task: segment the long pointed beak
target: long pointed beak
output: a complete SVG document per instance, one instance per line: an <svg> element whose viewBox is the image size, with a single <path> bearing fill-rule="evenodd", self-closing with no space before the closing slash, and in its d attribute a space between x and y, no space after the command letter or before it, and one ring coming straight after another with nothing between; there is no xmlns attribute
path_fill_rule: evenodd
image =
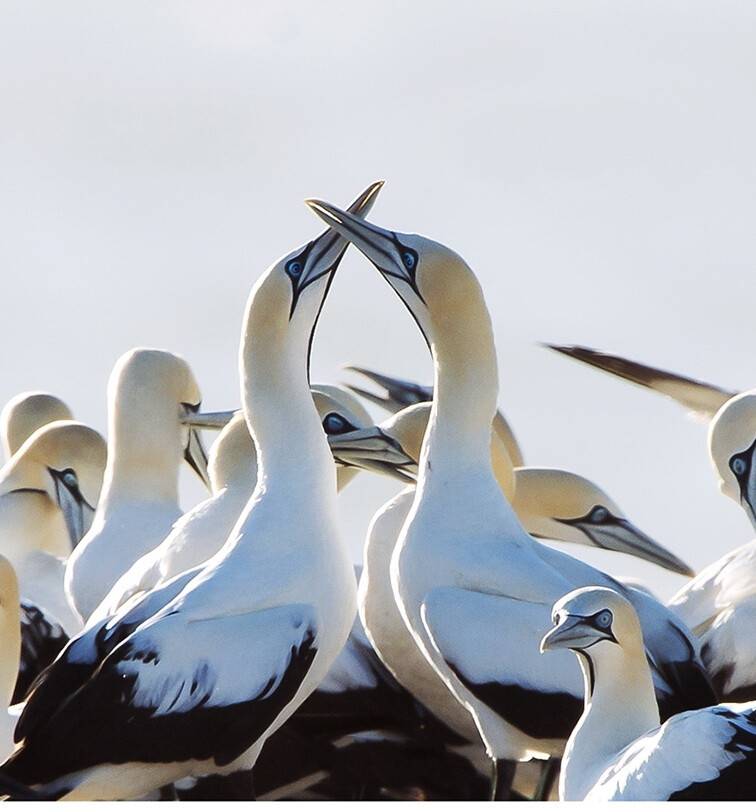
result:
<svg viewBox="0 0 756 811"><path fill-rule="evenodd" d="M574 649L582 649L588 647L603 637L591 626L585 625L583 617L567 615L552 629L542 638L540 645L541 654L547 650L563 648Z"/></svg>
<svg viewBox="0 0 756 811"><path fill-rule="evenodd" d="M355 467L380 473L389 476L405 483L415 483L417 471L417 463L404 452L399 443L376 426L327 437L329 445L336 462L342 465Z"/></svg>
<svg viewBox="0 0 756 811"><path fill-rule="evenodd" d="M677 556L647 535L626 519L617 519L614 523L607 525L593 525L586 522L577 525L595 546L628 554L648 561L670 571L689 577L695 577L695 571Z"/></svg>
<svg viewBox="0 0 756 811"><path fill-rule="evenodd" d="M55 490L56 500L63 514L71 545L72 550L76 547L91 526L95 512L95 506L90 505L82 495L78 487L72 488L66 485L59 472L51 469Z"/></svg>
<svg viewBox="0 0 756 811"><path fill-rule="evenodd" d="M324 201L316 199L309 199L304 202L335 231L354 245L369 258L383 274L409 281L407 276L398 265L396 237L393 233L363 220Z"/></svg>
<svg viewBox="0 0 756 811"><path fill-rule="evenodd" d="M325 275L333 274L337 268L349 244L349 240L336 229L328 228L311 241L300 253L305 256L305 267L298 286L298 294L311 283ZM352 202L348 207L346 216L353 216L356 221L361 222L361 218L369 213L384 182L379 181L370 185L359 195Z"/></svg>
<svg viewBox="0 0 756 811"><path fill-rule="evenodd" d="M181 416L180 420L182 424L196 428L214 430L222 430L240 410L228 410L230 411L206 412L193 412L189 411Z"/></svg>
<svg viewBox="0 0 756 811"><path fill-rule="evenodd" d="M756 487L753 488L755 492L744 494L741 498L741 505L746 512L755 530L756 530Z"/></svg>
<svg viewBox="0 0 756 811"><path fill-rule="evenodd" d="M414 382L388 376L361 367L346 365L343 369L354 372L363 376L385 389L386 395L376 394L345 383L347 388L353 391L369 401L384 408L392 413L396 413L406 407L421 402L431 401L433 397L433 386L422 386Z"/></svg>
<svg viewBox="0 0 756 811"><path fill-rule="evenodd" d="M212 491L212 487L208 470L208 458L200 437L199 432L196 428L190 428L188 441L185 449L184 458L209 490Z"/></svg>

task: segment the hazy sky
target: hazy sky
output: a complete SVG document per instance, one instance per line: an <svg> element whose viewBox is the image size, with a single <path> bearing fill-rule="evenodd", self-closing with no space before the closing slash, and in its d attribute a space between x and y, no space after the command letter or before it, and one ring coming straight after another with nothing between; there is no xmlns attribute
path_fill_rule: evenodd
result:
<svg viewBox="0 0 756 811"><path fill-rule="evenodd" d="M675 404L545 351L536 342L585 343L739 390L753 387L756 220L756 5L746 2L439 2L347 1L272 2L9 2L0 5L0 189L0 275L6 342L1 361L0 402L25 389L46 389L64 397L79 418L105 431L105 382L118 355L135 346L158 346L183 354L196 372L208 409L238 405L237 348L244 303L253 281L271 262L318 232L321 225L300 201L312 195L343 205L373 179L387 180L371 219L393 230L422 232L461 252L479 276L495 323L501 380L500 401L531 464L569 468L600 483L638 525L698 568L753 536L740 508L720 495L706 455L706 426L689 421ZM313 381L343 381L339 365L351 362L430 383L431 363L418 332L398 299L359 253L350 250L337 276L314 345ZM344 524L357 560L369 516L397 487L366 475L343 495ZM598 552L590 560L617 573L634 573L667 595L684 580ZM202 491L187 483L186 506Z"/></svg>

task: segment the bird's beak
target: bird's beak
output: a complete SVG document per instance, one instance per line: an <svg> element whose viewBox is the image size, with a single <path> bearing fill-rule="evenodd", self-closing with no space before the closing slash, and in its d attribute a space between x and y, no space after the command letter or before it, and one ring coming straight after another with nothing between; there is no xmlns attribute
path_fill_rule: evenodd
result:
<svg viewBox="0 0 756 811"><path fill-rule="evenodd" d="M429 386L422 386L416 383L385 375L360 367L347 365L341 368L354 372L363 376L385 389L385 395L376 394L355 386L345 384L347 388L369 401L384 408L392 413L396 413L408 406L421 402L431 401L433 397L433 388Z"/></svg>
<svg viewBox="0 0 756 811"><path fill-rule="evenodd" d="M327 437L335 462L344 466L351 466L380 473L395 478L404 483L414 483L417 475L417 463L405 453L398 442L376 426Z"/></svg>
<svg viewBox="0 0 756 811"><path fill-rule="evenodd" d="M322 200L311 199L304 202L333 229L358 248L376 267L384 276L402 280L408 284L422 300L414 278L414 274L405 268L400 257L401 247L396 234L365 221Z"/></svg>
<svg viewBox="0 0 756 811"><path fill-rule="evenodd" d="M199 429L222 430L238 412L234 410L213 412L194 412L189 410L181 416L181 424Z"/></svg>
<svg viewBox="0 0 756 811"><path fill-rule="evenodd" d="M91 526L95 512L96 506L91 505L86 501L77 484L69 485L64 478L64 474L52 468L48 468L53 478L56 501L62 511L71 544L71 549L74 549Z"/></svg>
<svg viewBox="0 0 756 811"><path fill-rule="evenodd" d="M302 248L294 252L303 264L302 274L296 285L291 306L291 313L293 313L300 295L304 289L317 280L324 277L332 278L349 244L349 240L334 229L329 228ZM349 206L347 210L358 221L370 211L384 182L378 181L366 188Z"/></svg>
<svg viewBox="0 0 756 811"><path fill-rule="evenodd" d="M199 414L199 403L195 404L183 403L183 412L180 417L180 421L188 427L188 437L184 453L184 458L210 491L212 490L208 469L208 459L207 454L202 444L198 428L193 426L191 422L192 417L196 418Z"/></svg>
<svg viewBox="0 0 756 811"><path fill-rule="evenodd" d="M690 566L639 529L631 522L625 519L615 519L612 524L604 525L594 525L587 522L581 522L577 525L589 539L593 545L597 547L625 553L650 562L670 571L689 577L695 577L695 572Z"/></svg>
<svg viewBox="0 0 756 811"><path fill-rule="evenodd" d="M585 649L603 637L595 628L586 624L583 617L571 615L564 615L555 627L548 632L542 639L540 645L540 652L561 648L576 649Z"/></svg>
<svg viewBox="0 0 756 811"><path fill-rule="evenodd" d="M756 530L756 479L751 488L742 494L741 499L741 505L746 512L755 530Z"/></svg>

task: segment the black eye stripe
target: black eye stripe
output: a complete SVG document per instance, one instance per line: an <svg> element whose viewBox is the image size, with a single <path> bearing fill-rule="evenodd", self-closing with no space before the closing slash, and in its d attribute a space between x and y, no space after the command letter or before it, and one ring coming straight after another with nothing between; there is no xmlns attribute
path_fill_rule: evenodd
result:
<svg viewBox="0 0 756 811"><path fill-rule="evenodd" d="M739 479L747 477L751 469L754 452L756 451L756 439L753 444L746 450L732 456L729 461L729 466L734 475Z"/></svg>

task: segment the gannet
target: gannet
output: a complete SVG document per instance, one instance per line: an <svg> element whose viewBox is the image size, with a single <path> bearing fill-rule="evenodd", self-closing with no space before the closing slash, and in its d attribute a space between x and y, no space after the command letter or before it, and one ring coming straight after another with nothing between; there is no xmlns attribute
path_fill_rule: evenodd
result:
<svg viewBox="0 0 756 811"><path fill-rule="evenodd" d="M162 541L182 514L178 494L179 467L183 456L207 484L206 457L196 429L184 426L181 422L199 409L201 398L199 388L186 361L173 353L155 349L137 348L123 354L115 364L108 385L108 457L101 497L90 529L66 562L65 589L72 606L85 622L116 581L135 561Z"/></svg>
<svg viewBox="0 0 756 811"><path fill-rule="evenodd" d="M643 633L632 603L611 589L590 587L570 592L554 604L553 621L556 626L543 637L541 650L570 649L575 652L583 671L585 686L585 709L566 746L560 778L560 800L613 800L643 801L680 800L756 800L756 702L718 705L677 714L661 726L652 677L644 651Z"/></svg>
<svg viewBox="0 0 756 811"><path fill-rule="evenodd" d="M356 612L355 577L347 548L340 536L336 512L336 477L332 457L308 388L307 360L314 327L346 243L330 231L274 263L254 284L246 306L239 359L243 410L257 449L258 486L222 549L203 566L168 581L110 621L104 621L71 640L28 699L16 730L20 748L0 767L0 781L7 789L26 784L38 799L128 799L189 776L230 773L251 768L266 738L285 722L324 677L347 638ZM381 186L375 183L359 198L366 208Z"/></svg>
<svg viewBox="0 0 756 811"><path fill-rule="evenodd" d="M44 426L32 434L0 470L0 551L11 561L20 582L21 595L61 622L69 633L80 628L80 623L69 607L63 587L64 564L71 550L90 527L99 497L106 461L106 443L98 432L81 423L73 421L57 421Z"/></svg>
<svg viewBox="0 0 756 811"><path fill-rule="evenodd" d="M627 589L598 570L535 541L523 530L493 475L490 460L490 437L498 390L497 367L490 318L477 280L461 258L440 244L419 236L390 232L356 218L321 200L307 201L319 216L367 255L405 303L433 351L436 378L430 424L424 440L417 486L410 513L402 528L391 563L392 589L406 624L442 683L468 708L494 762L560 754L580 711L580 681L575 664L564 659L545 668L537 655L540 634L555 599L580 585L608 585L626 593L640 612L659 698L666 714L712 702L713 694L701 663L695 638L670 611L644 593Z"/></svg>
<svg viewBox="0 0 756 811"><path fill-rule="evenodd" d="M756 539L733 550L701 571L697 577L678 591L669 602L670 607L691 627L701 640L703 660L721 699L739 701L756 699ZM709 452L722 492L740 504L756 530L756 392L747 392L731 397L716 413L709 427Z"/></svg>
<svg viewBox="0 0 756 811"><path fill-rule="evenodd" d="M756 606L756 540L737 548L710 564L671 598L668 605L700 636L702 657L721 699L742 701L756 698L756 648L753 631ZM717 474L721 491L740 505L756 529L756 465L753 460L756 449L756 391L741 393L624 358L585 347L546 345L555 350L670 397L691 411L694 416L709 421L708 444L710 460Z"/></svg>
<svg viewBox="0 0 756 811"><path fill-rule="evenodd" d="M0 438L8 460L36 430L49 423L58 420L74 420L73 415L69 407L61 400L52 394L34 391L21 393L10 399L0 412Z"/></svg>

